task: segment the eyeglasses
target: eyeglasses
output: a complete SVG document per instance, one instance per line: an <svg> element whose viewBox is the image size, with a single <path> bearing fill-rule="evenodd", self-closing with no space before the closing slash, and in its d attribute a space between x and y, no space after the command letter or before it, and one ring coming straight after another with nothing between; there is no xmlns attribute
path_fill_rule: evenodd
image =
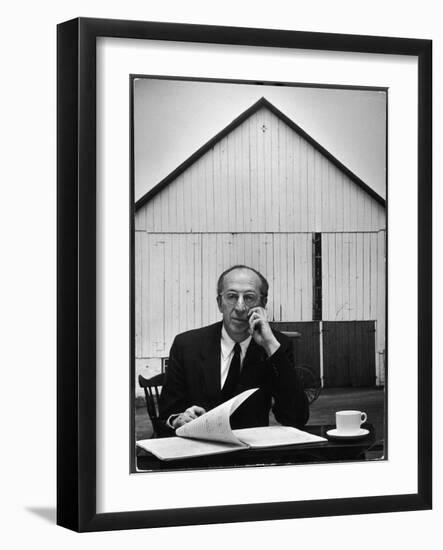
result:
<svg viewBox="0 0 443 550"><path fill-rule="evenodd" d="M227 291L221 294L220 294L229 305L236 305L238 301L240 296L242 296L244 304L248 307L252 307L258 303L261 297L262 296L252 292L240 293L235 292L231 291Z"/></svg>

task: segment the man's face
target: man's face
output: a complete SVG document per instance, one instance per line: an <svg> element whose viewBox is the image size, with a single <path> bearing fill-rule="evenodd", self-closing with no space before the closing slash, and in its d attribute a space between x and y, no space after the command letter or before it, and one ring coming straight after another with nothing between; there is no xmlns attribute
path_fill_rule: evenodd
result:
<svg viewBox="0 0 443 550"><path fill-rule="evenodd" d="M261 296L261 282L258 276L254 272L247 269L235 269L227 274L223 280L223 288L221 294L217 299L219 309L223 316L223 323L228 333L233 339L240 338L244 339L249 335L248 331L249 327L248 314L249 310L253 307L262 306L264 307L265 303Z"/></svg>

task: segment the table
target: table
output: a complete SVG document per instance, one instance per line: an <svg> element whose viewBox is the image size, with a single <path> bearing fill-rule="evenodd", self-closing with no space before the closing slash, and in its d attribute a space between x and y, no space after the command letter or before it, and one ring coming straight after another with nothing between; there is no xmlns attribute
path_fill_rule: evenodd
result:
<svg viewBox="0 0 443 550"><path fill-rule="evenodd" d="M283 446L263 449L242 449L238 451L223 454L169 461L161 461L153 455L140 449L137 450L137 471L186 470L214 468L231 468L247 466L259 466L282 465L345 461L358 461L365 460L364 453L375 443L375 431L371 424L365 423L364 427L369 430L369 434L365 438L348 440L329 440L321 443ZM330 425L315 426L310 425L303 427L305 431L325 437L328 430L335 427Z"/></svg>

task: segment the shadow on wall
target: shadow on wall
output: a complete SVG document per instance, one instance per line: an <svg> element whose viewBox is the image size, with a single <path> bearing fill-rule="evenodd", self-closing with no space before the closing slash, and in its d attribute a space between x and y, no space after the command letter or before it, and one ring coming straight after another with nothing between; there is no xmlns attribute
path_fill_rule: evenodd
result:
<svg viewBox="0 0 443 550"><path fill-rule="evenodd" d="M56 507L27 507L26 510L31 513L43 519L52 524L56 523Z"/></svg>

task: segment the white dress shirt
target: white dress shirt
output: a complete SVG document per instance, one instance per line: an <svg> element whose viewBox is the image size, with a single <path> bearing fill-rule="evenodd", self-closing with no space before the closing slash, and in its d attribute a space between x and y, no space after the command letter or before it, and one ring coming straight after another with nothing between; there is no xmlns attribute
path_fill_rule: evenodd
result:
<svg viewBox="0 0 443 550"><path fill-rule="evenodd" d="M223 324L221 335L220 374L221 389L222 388L226 380L234 353L235 341L231 339ZM250 336L240 343L241 350L240 357L240 365L242 366L247 350L253 336ZM174 419L178 417L180 413L178 413L170 416L166 422L169 427L173 428L172 422L173 424Z"/></svg>
<svg viewBox="0 0 443 550"><path fill-rule="evenodd" d="M230 338L223 324L221 335L221 347L220 370L220 377L221 387L223 388L225 382L228 374L230 365L234 354L234 347L236 342ZM249 337L240 343L241 350L240 359L240 365L242 366L247 350L253 336L249 336Z"/></svg>

